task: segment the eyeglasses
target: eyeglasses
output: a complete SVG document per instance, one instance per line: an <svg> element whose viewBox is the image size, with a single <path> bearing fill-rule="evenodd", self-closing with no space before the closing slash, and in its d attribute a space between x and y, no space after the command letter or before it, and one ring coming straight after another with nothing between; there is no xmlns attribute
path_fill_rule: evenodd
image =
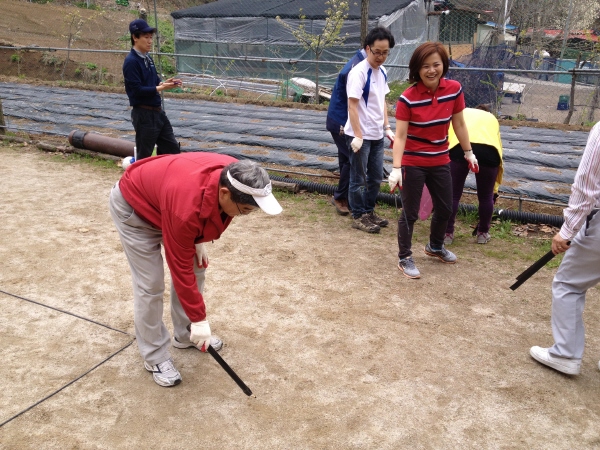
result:
<svg viewBox="0 0 600 450"><path fill-rule="evenodd" d="M246 215L250 214L253 210L251 210L244 212L240 209L239 205L236 201L235 203L237 208L241 216L242 215Z"/></svg>
<svg viewBox="0 0 600 450"><path fill-rule="evenodd" d="M374 51L371 48L370 50L371 52L374 56L379 57L388 57L390 53L390 51L383 51L383 52L378 50Z"/></svg>

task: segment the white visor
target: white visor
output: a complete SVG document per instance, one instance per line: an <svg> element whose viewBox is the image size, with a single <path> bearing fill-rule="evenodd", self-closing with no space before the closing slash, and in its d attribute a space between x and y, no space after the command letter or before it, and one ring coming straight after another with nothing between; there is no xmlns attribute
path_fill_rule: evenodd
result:
<svg viewBox="0 0 600 450"><path fill-rule="evenodd" d="M227 176L232 186L241 192L251 195L261 209L266 213L272 215L278 214L282 212L282 208L276 199L272 194L272 186L270 181L264 188L252 188L241 183L230 175L229 171L227 171Z"/></svg>

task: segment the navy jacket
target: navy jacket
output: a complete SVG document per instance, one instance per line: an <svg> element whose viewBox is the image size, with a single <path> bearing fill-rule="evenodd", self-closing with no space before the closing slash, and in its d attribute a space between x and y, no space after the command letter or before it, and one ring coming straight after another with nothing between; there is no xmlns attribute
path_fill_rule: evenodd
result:
<svg viewBox="0 0 600 450"><path fill-rule="evenodd" d="M327 114L328 123L334 122L333 123L335 130L328 130L331 131L339 131L339 125L345 126L348 118L348 102L346 86L347 82L347 78L349 73L353 67L364 59L362 52L362 50L358 50L356 54L350 59L339 73L335 84L333 88Z"/></svg>
<svg viewBox="0 0 600 450"><path fill-rule="evenodd" d="M132 47L130 52L125 59L123 66L123 74L126 92L129 98L130 106L144 105L156 107L161 107L161 98L156 88L161 81L157 74L156 69L152 60L148 55L149 62L147 68L144 58L140 57Z"/></svg>

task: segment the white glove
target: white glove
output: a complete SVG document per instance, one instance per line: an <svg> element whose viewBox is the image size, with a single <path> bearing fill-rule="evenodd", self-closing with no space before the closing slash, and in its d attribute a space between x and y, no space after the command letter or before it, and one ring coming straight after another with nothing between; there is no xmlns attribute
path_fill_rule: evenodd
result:
<svg viewBox="0 0 600 450"><path fill-rule="evenodd" d="M402 189L402 173L401 168L393 168L391 173L389 174L388 179L390 190L393 193L396 187Z"/></svg>
<svg viewBox="0 0 600 450"><path fill-rule="evenodd" d="M395 138L395 134L393 133L391 129L386 129L385 133L388 139L393 143Z"/></svg>
<svg viewBox="0 0 600 450"><path fill-rule="evenodd" d="M207 268L209 262L206 250L203 244L204 243L200 243L195 245L196 249L196 254L198 262L198 267Z"/></svg>
<svg viewBox="0 0 600 450"><path fill-rule="evenodd" d="M478 162L472 150L471 150L464 152L464 157L466 161L467 161L469 165L469 169L473 171L474 173L478 173L479 169Z"/></svg>
<svg viewBox="0 0 600 450"><path fill-rule="evenodd" d="M354 153L358 152L362 146L363 142L363 140L362 138L354 137L351 143L351 147Z"/></svg>
<svg viewBox="0 0 600 450"><path fill-rule="evenodd" d="M194 343L201 351L206 352L211 340L211 332L209 324L207 320L206 320L194 323L191 323L190 332L190 341Z"/></svg>

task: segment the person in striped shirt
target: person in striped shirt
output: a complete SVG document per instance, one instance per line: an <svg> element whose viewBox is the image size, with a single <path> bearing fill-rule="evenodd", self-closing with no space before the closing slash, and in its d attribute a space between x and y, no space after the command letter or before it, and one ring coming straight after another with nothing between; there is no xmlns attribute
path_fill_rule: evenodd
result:
<svg viewBox="0 0 600 450"><path fill-rule="evenodd" d="M580 371L585 342L583 315L587 291L600 283L600 214L596 214L600 207L600 121L592 128L572 186L568 206L564 211L564 222L559 232L552 239L552 251L555 255L566 252L552 283L552 310L551 321L554 343L552 347L544 348L537 346L531 347L530 354L535 360L560 372L576 376Z"/></svg>
<svg viewBox="0 0 600 450"><path fill-rule="evenodd" d="M419 46L414 52L409 63L409 81L413 83L399 98L396 108L396 131L393 148L393 169L388 178L391 192L398 186L401 190L403 213L398 220L399 268L406 277L414 279L421 277L412 256L412 238L414 223L417 219L424 185L426 185L431 195L434 211L431 221L429 241L424 250L427 255L438 258L445 263L454 264L458 258L444 247L444 239L448 220L452 213L452 185L448 144L448 130L451 123L471 170L478 171L477 160L473 153L462 111L466 108L461 83L444 78L449 66L449 56L440 42L427 42Z"/></svg>

